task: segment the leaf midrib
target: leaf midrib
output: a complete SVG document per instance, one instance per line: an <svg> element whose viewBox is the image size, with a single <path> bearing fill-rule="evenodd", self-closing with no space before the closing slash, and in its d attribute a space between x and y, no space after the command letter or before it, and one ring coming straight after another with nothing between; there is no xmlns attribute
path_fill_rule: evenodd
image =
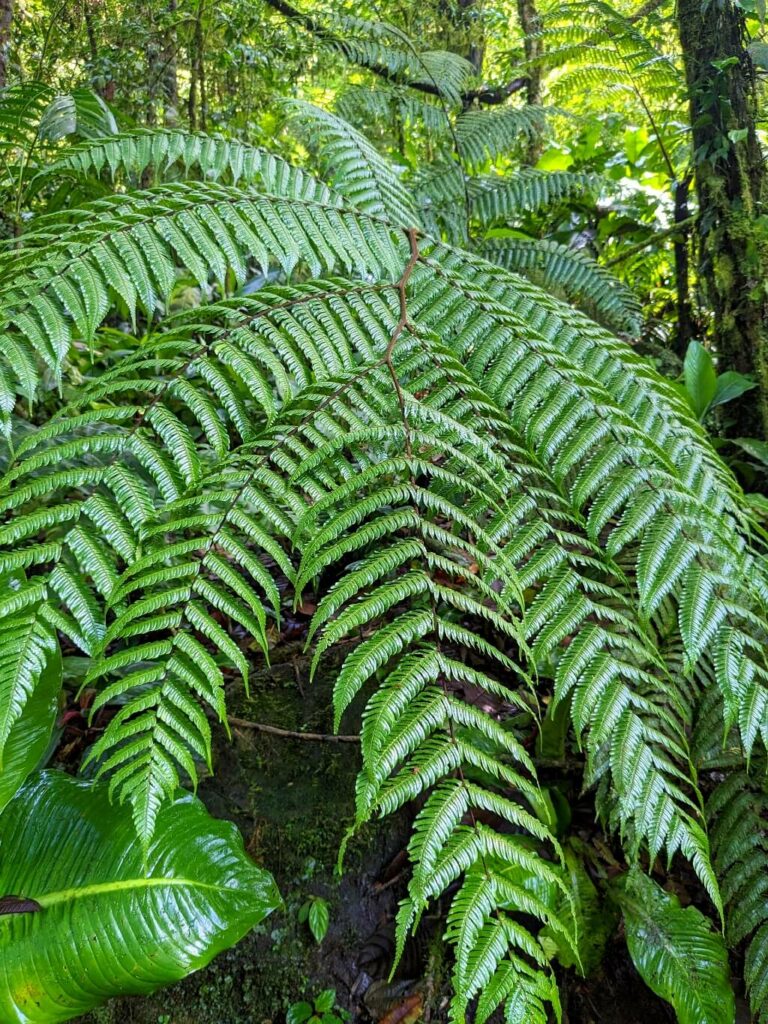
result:
<svg viewBox="0 0 768 1024"><path fill-rule="evenodd" d="M60 890L34 897L36 901L44 910L65 903L84 898L128 890L166 886L175 887L189 887L218 892L233 891L231 887L207 883L183 877L179 878L136 878L91 884L85 886Z"/></svg>

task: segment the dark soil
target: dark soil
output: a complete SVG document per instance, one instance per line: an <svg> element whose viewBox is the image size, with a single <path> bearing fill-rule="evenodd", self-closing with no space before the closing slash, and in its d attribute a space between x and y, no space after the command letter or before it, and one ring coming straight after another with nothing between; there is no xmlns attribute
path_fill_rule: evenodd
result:
<svg viewBox="0 0 768 1024"><path fill-rule="evenodd" d="M337 1003L359 1024L381 1021L394 1007L423 1003L425 1021L445 1022L450 965L444 963L438 919L428 920L411 949L407 949L403 967L393 983L386 982L392 951L393 917L404 888L404 852L410 827L407 813L367 829L350 842L341 879L334 872L339 845L353 817L353 799L359 752L353 744L321 743L275 737L244 728L234 728L231 744L222 734L217 738L216 775L202 782L199 793L213 815L236 822L253 857L274 873L286 904L285 910L272 916L233 949L185 981L148 998L117 999L80 1021L86 1024L282 1024L288 1006L331 987L337 991ZM643 985L619 940L610 946L602 970L587 982L570 975L563 977L564 1024L674 1024L674 1014ZM330 733L330 685L320 680L310 685L305 678L306 662L298 653L253 681L250 699L234 693L228 703L233 716L291 729ZM297 913L309 895L323 896L330 905L330 928L319 946Z"/></svg>

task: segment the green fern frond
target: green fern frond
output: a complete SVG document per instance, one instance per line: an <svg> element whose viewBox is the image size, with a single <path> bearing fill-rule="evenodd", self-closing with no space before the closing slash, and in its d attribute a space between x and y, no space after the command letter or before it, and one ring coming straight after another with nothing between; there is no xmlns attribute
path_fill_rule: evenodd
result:
<svg viewBox="0 0 768 1024"><path fill-rule="evenodd" d="M449 355L434 349L408 358L409 390L433 390L433 401L407 399L403 423L385 371L372 365L365 379L365 399L385 416L377 430L357 430L306 454L291 471L293 482L314 492L320 466L339 482L298 521L296 539L304 539L298 582L317 575L342 553L338 542L351 530L350 544L359 552L376 540L376 553L353 566L319 603L311 629L322 633L316 657L332 644L369 628L383 616L389 620L349 653L334 685L337 720L375 672L386 668L387 676L367 705L363 731L363 768L358 785L358 821L376 812L389 813L421 793L433 790L417 819L410 850L414 871L399 926L400 942L424 908L459 876L465 878L452 904L447 934L457 948L455 1020L462 1020L468 1001L481 991L514 947L545 965L546 958L534 935L513 918L500 925L494 915L502 902L555 927L567 929L541 901L500 874L488 876L485 863L492 860L532 866L556 885L562 883L535 852L472 820L472 809L486 810L529 832L541 843L554 842L544 823L531 761L513 732L502 729L494 719L464 704L455 693L462 684L478 685L515 707L522 699L503 674L522 670L497 646L504 637L520 646L520 590L515 571L483 520L500 515L505 495L489 472L498 458L473 430L449 417L442 379L430 380L434 360L451 362ZM497 642L483 641L476 629L466 628L467 616L492 623ZM471 782L465 772L481 769L498 779L498 793ZM499 679L472 669L474 651L496 662ZM374 442L365 470L351 475L346 463L352 452L357 459ZM357 408L359 371L347 382L344 403ZM343 424L350 413L337 402L333 418ZM462 528L449 531L440 525L445 516ZM487 755L478 738L506 757ZM386 521L396 531L385 548ZM488 943L488 929L500 928L496 941ZM467 901L478 905L471 918L465 913ZM410 541L397 537L407 523ZM432 460L436 452L445 453L443 465ZM523 803L503 794L516 789ZM312 434L303 427L304 449Z"/></svg>
<svg viewBox="0 0 768 1024"><path fill-rule="evenodd" d="M751 1009L755 1020L760 1024L768 1020L768 905L765 900L768 889L768 795L765 790L764 771L760 766L751 775L740 769L732 771L714 791L707 804L707 816L711 823L714 861L721 883L726 910L728 944L734 946L746 942L744 974Z"/></svg>
<svg viewBox="0 0 768 1024"><path fill-rule="evenodd" d="M385 71L388 77L403 84L425 85L446 101L457 106L461 103L461 93L475 72L473 65L454 51L422 50L401 28L383 21L375 21L339 12L315 22L314 32L325 44L343 55L350 62L379 71Z"/></svg>
<svg viewBox="0 0 768 1024"><path fill-rule="evenodd" d="M472 214L483 223L489 224L495 221L517 219L528 213L536 212L563 202L578 200L593 202L599 194L602 184L596 175L560 171L554 172L544 172L522 167L512 175L503 177L486 176L472 179L469 184Z"/></svg>
<svg viewBox="0 0 768 1024"><path fill-rule="evenodd" d="M559 70L552 84L553 97L572 95L577 89L603 96L612 89L644 94L673 102L683 96L683 75L671 55L661 52L633 19L600 0L586 0L586 2L567 3L553 8L544 17L544 28L537 37L540 53L536 60L539 65Z"/></svg>
<svg viewBox="0 0 768 1024"><path fill-rule="evenodd" d="M352 273L385 272L397 277L406 243L385 224L370 219L364 232L354 213L313 197L282 199L252 190L243 190L211 183L203 185L171 185L136 194L127 201L121 197L96 202L85 209L83 223L51 241L47 234L25 236L29 251L23 250L10 261L15 268L14 278L0 293L0 314L3 324L11 327L30 343L43 362L59 376L74 335L89 341L108 310L113 293L121 298L133 316L140 307L150 317L174 286L176 260L204 283L212 273L221 281L231 269L240 282L245 279L248 260L265 270L275 261L289 274L299 262L305 262L314 276L338 266ZM9 379L22 386L16 363L5 358L1 365ZM46 259L40 268L37 246L46 244Z"/></svg>
<svg viewBox="0 0 768 1024"><path fill-rule="evenodd" d="M696 663L711 640L717 677L732 722L741 714L742 735L750 747L763 716L766 674L754 613L762 620L766 589L761 561L748 553L712 509L708 499L698 503L689 490L689 467L675 484L674 458L682 455L672 437L683 425L678 421L666 436L675 454L649 473L638 454L651 441L653 463L662 454L655 441L658 422L651 433L631 427L626 435L618 417L609 430L616 446L608 446L603 402L612 400L606 390L598 400L593 378L574 406L569 403L568 389L578 386L580 368L572 362L568 370L555 368L563 355L553 348L545 358L541 340L536 355L531 351L529 319L491 331L488 323L496 319L485 300L482 318L473 318L471 336L484 341L473 353L470 368L484 383L548 465L565 436L571 438L561 453L563 462L551 466L556 480L567 483L567 501L575 501L580 513L588 510L587 533L595 539L631 498L637 509L619 519L612 538L605 540L607 552L615 556L629 545L635 546L644 532L647 539L635 548L640 605L646 615L656 615L663 599L673 590L677 596L680 628L690 663ZM699 574L710 566L712 558L721 563L717 581L730 580L735 589L726 614L730 621L726 628L713 585L702 587ZM686 516L705 516L718 540L695 542L683 533ZM453 278L460 292L454 301L478 299L477 292ZM704 485L706 495L717 489L727 503L728 491L711 478ZM712 460L703 453L695 460L700 473ZM586 460L584 471L573 476L574 467ZM669 518L663 530L659 518L662 509ZM599 403L594 412L587 415L587 404ZM650 485L655 493L639 496ZM694 628L695 622L706 624L704 630ZM446 274L446 261L441 262L441 273ZM497 322L506 316L499 308ZM513 343L509 329L519 337ZM722 479L722 469L713 472Z"/></svg>
<svg viewBox="0 0 768 1024"><path fill-rule="evenodd" d="M426 97L418 97L414 91L402 86L372 87L351 83L344 86L334 101L334 109L342 118L361 129L370 131L371 125L387 126L394 121L407 127L421 125L434 137L448 136L449 124L445 110L438 99L431 101Z"/></svg>
<svg viewBox="0 0 768 1024"><path fill-rule="evenodd" d="M368 214L383 217L400 226L418 226L418 218L409 192L390 163L380 155L366 137L341 118L310 103L296 100L290 102L289 109L296 111L296 120L306 128L313 144L318 147L321 165L339 193L345 196L353 206Z"/></svg>
<svg viewBox="0 0 768 1024"><path fill-rule="evenodd" d="M414 73L413 81L435 85L446 100L458 107L461 102L461 94L475 73L475 69L469 61L455 52L431 50L420 52L414 62Z"/></svg>
<svg viewBox="0 0 768 1024"><path fill-rule="evenodd" d="M42 170L38 180L42 181L63 175L96 176L106 175L113 181L121 176L140 181L147 170L153 169L162 180L172 173L188 180L194 171L206 180L231 184L260 184L265 191L279 195L330 200L330 193L300 170L273 154L253 145L220 136L166 129L138 129L81 143L66 151Z"/></svg>
<svg viewBox="0 0 768 1024"><path fill-rule="evenodd" d="M518 107L507 105L490 111L477 109L471 109L463 113L457 118L455 128L460 158L463 165L468 168L481 167L490 160L515 152L522 142L528 142L541 136L546 128L549 109L540 106L528 105Z"/></svg>
<svg viewBox="0 0 768 1024"><path fill-rule="evenodd" d="M34 581L26 581L22 574L4 569L0 591L3 613L0 623L0 725L0 763L4 772L9 770L10 758L4 753L14 725L18 722L32 698L48 663L58 653L58 644L55 630L47 619L45 606L40 601L41 591ZM0 807L7 803L7 799L0 802Z"/></svg>
<svg viewBox="0 0 768 1024"><path fill-rule="evenodd" d="M418 316L440 336L455 338L451 345L479 382L488 364L488 358L509 350L510 342L525 339L533 330L542 345L568 359L572 368L583 368L611 397L616 406L665 452L667 458L675 465L682 481L704 502L720 512L727 507L731 515L738 516L738 489L732 475L716 456L703 431L677 390L654 370L650 363L588 318L550 296L531 283L490 263L482 265L477 259L442 246L427 260L431 274L422 279L416 293Z"/></svg>
<svg viewBox="0 0 768 1024"><path fill-rule="evenodd" d="M482 254L488 259L510 270L524 274L550 291L560 292L571 301L590 312L609 327L636 335L642 323L642 311L639 301L625 285L586 254L552 241L505 238L487 240L481 247Z"/></svg>

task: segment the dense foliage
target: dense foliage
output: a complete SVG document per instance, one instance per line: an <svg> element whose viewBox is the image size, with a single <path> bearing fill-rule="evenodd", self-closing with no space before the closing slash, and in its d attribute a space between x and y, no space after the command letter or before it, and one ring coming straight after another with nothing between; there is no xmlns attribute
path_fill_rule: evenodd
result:
<svg viewBox="0 0 768 1024"><path fill-rule="evenodd" d="M0 511L0 946L0 1005L5 1021L66 1021L114 993L142 993L181 977L236 941L280 902L270 876L250 861L232 827L210 819L190 789L213 768L213 730L227 726L227 697L275 647L273 626L293 607L309 607L312 666L333 665L335 724L358 720L361 757L352 828L411 807L410 872L397 919L397 958L427 912L439 904L453 961L449 1021L543 1022L561 1017L556 964L587 976L597 965L619 912L635 967L684 1024L734 1022L733 966L740 971L755 1021L768 1021L768 847L764 777L768 739L768 592L761 484L768 453L761 433L768 360L753 307L762 284L764 229L757 218L748 259L713 265L713 230L725 252L738 228L724 222L717 175L755 155L761 43L712 65L722 149L694 146L688 107L697 108L672 14L660 3L633 12L597 1L547 6L470 3L394 6L388 17L339 5L152 3L142 12L110 0L66 16L39 0L2 27L8 81L0 95L4 245L0 255ZM55 757L64 693L101 724L83 759L81 781L42 767ZM593 796L595 816L615 844L610 873L572 825L563 780L576 774ZM740 47L760 19L729 5ZM722 274L732 293L751 280L749 300L723 311ZM322 940L328 908L310 901L305 914ZM665 878L685 877L691 905L683 906Z"/></svg>

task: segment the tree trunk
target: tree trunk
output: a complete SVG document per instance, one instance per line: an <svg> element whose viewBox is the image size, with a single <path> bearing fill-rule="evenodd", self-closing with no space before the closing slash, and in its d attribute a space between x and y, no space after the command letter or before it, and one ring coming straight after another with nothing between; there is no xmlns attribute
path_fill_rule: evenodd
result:
<svg viewBox="0 0 768 1024"><path fill-rule="evenodd" d="M480 6L477 0L459 0L458 11L461 19L466 26L469 37L468 49L466 54L467 58L474 68L475 73L478 77L482 75L485 51L485 40L481 37L476 39L473 30L473 15ZM481 28L483 23L479 22Z"/></svg>
<svg viewBox="0 0 768 1024"><path fill-rule="evenodd" d="M714 0L706 5L699 0L678 0L677 16L691 108L696 189L699 207L699 280L714 319L712 332L721 371L727 369L754 375L758 383L757 401L746 399L728 408L735 420L734 433L740 435L768 434L768 295L765 284L768 274L768 235L758 222L766 193L766 172L755 130L756 97L753 66L748 52L744 15L730 0Z"/></svg>
<svg viewBox="0 0 768 1024"><path fill-rule="evenodd" d="M680 358L684 359L689 343L695 336L696 330L690 299L689 236L689 226L684 226L675 237L673 248L676 290L677 328L675 340L675 349ZM688 201L691 179L690 175L674 183L674 223L686 225L690 217Z"/></svg>
<svg viewBox="0 0 768 1024"><path fill-rule="evenodd" d="M191 72L188 102L188 112L191 130L206 130L207 112L207 103L204 58L203 5L204 0L198 0L190 57Z"/></svg>
<svg viewBox="0 0 768 1024"><path fill-rule="evenodd" d="M13 0L0 0L0 87L4 87L7 83L8 73L8 66L10 50L10 40L13 17Z"/></svg>
<svg viewBox="0 0 768 1024"><path fill-rule="evenodd" d="M524 35L524 50L527 66L526 101L528 105L540 106L542 98L542 68L535 60L540 56L541 46L538 36L542 28L540 16L533 0L517 0L517 8L520 27ZM532 166L536 164L541 154L543 146L542 138L538 136L531 139L526 150L525 162Z"/></svg>
<svg viewBox="0 0 768 1024"><path fill-rule="evenodd" d="M166 127L175 127L178 122L178 113L179 101L177 67L177 34L175 23L177 8L177 0L169 0L167 7L169 23L166 29L162 56L163 66L163 77L162 81L164 104L164 123Z"/></svg>

